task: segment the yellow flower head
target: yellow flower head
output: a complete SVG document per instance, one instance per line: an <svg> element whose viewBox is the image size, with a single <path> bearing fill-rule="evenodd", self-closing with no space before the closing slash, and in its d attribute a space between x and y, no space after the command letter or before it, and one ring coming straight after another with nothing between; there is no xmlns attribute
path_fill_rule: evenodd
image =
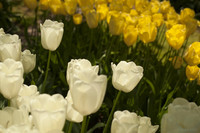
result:
<svg viewBox="0 0 200 133"><path fill-rule="evenodd" d="M49 8L49 0L39 0L39 7L44 10L50 9Z"/></svg>
<svg viewBox="0 0 200 133"><path fill-rule="evenodd" d="M74 14L73 16L73 20L74 24L78 25L82 23L82 15L80 14Z"/></svg>
<svg viewBox="0 0 200 133"><path fill-rule="evenodd" d="M159 27L163 24L164 20L163 15L161 13L157 13L153 15L152 18L153 22L155 23L157 27Z"/></svg>
<svg viewBox="0 0 200 133"><path fill-rule="evenodd" d="M194 18L195 14L194 10L193 10L189 8L184 8L182 11L181 9L180 18L181 23L185 23L186 22L188 18Z"/></svg>
<svg viewBox="0 0 200 133"><path fill-rule="evenodd" d="M178 23L178 21L176 20L172 20L174 19L165 21L165 24L167 29L171 29L173 25L179 24Z"/></svg>
<svg viewBox="0 0 200 133"><path fill-rule="evenodd" d="M171 6L170 2L165 0L166 1L161 2L160 9L161 13L166 14Z"/></svg>
<svg viewBox="0 0 200 133"><path fill-rule="evenodd" d="M184 56L184 58L187 63L187 64L192 65L196 65L200 64L200 42L195 42L191 44L187 50Z"/></svg>
<svg viewBox="0 0 200 133"><path fill-rule="evenodd" d="M120 14L115 14L111 15L111 16L109 24L109 32L113 35L119 35L123 32L124 24L125 21L122 15Z"/></svg>
<svg viewBox="0 0 200 133"><path fill-rule="evenodd" d="M65 8L63 2L64 1L58 0L49 0L49 5L50 9L53 14L60 14L65 15L66 13Z"/></svg>
<svg viewBox="0 0 200 133"><path fill-rule="evenodd" d="M89 10L93 10L93 8L94 0L78 0L78 3L84 15L86 16L87 12L91 11Z"/></svg>
<svg viewBox="0 0 200 133"><path fill-rule="evenodd" d="M121 0L112 0L112 2L110 4L110 10L121 11L123 10L123 1Z"/></svg>
<svg viewBox="0 0 200 133"><path fill-rule="evenodd" d="M109 9L107 5L108 4L99 4L97 7L97 13L100 14L100 20L105 20L107 16Z"/></svg>
<svg viewBox="0 0 200 133"><path fill-rule="evenodd" d="M128 6L130 9L134 7L133 6L135 5L135 0L124 0L124 5Z"/></svg>
<svg viewBox="0 0 200 133"><path fill-rule="evenodd" d="M37 6L37 0L24 0L24 4L30 9L34 10Z"/></svg>
<svg viewBox="0 0 200 133"><path fill-rule="evenodd" d="M147 10L149 5L149 1L147 0L136 0L135 3L135 8L137 11L137 12L141 13Z"/></svg>
<svg viewBox="0 0 200 133"><path fill-rule="evenodd" d="M77 5L77 0L65 0L64 5L66 11L69 15L73 15L76 11Z"/></svg>
<svg viewBox="0 0 200 133"><path fill-rule="evenodd" d="M132 25L128 25L128 27L127 25L123 33L124 37L124 41L127 46L132 46L137 40L138 33L138 29L136 28L134 28L136 27Z"/></svg>
<svg viewBox="0 0 200 133"><path fill-rule="evenodd" d="M150 10L154 15L154 13L158 13L160 10L160 2L158 1L151 1L150 4Z"/></svg>
<svg viewBox="0 0 200 133"><path fill-rule="evenodd" d="M130 15L133 17L138 16L138 12L134 9L131 9L130 11Z"/></svg>
<svg viewBox="0 0 200 133"><path fill-rule="evenodd" d="M188 80L192 81L190 80L194 80L198 77L199 71L200 70L198 66L197 65L193 66L189 66L189 64L186 68L186 75L188 79Z"/></svg>
<svg viewBox="0 0 200 133"><path fill-rule="evenodd" d="M197 20L193 18L188 18L186 22L184 24L186 25L186 29L187 33L186 32L187 37L188 37L196 31L197 27Z"/></svg>
<svg viewBox="0 0 200 133"><path fill-rule="evenodd" d="M177 24L173 26L172 27L171 29L167 30L166 34L166 38L170 46L177 50L182 46L186 38L186 26L181 24Z"/></svg>
<svg viewBox="0 0 200 133"><path fill-rule="evenodd" d="M86 21L90 29L91 28L96 28L98 25L99 19L99 15L95 10L91 10L87 12L86 17Z"/></svg>

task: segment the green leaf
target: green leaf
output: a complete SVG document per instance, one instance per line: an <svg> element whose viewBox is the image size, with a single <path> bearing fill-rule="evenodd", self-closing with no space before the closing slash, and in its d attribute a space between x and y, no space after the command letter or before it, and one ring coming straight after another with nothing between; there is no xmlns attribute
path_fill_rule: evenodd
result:
<svg viewBox="0 0 200 133"><path fill-rule="evenodd" d="M100 128L105 126L105 124L103 123L98 123L88 131L86 132L89 133L93 133L95 129Z"/></svg>

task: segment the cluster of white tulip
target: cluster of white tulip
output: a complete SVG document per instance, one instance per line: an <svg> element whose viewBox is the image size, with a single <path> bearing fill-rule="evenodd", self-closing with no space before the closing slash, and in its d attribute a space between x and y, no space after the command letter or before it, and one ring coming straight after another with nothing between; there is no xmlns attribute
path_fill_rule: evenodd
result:
<svg viewBox="0 0 200 133"><path fill-rule="evenodd" d="M50 95L46 94L39 94L37 86L33 85L28 86L23 83L23 73L32 71L35 67L36 57L27 50L21 53L21 42L18 36L16 35L5 34L2 28L0 30L0 62L0 74L0 92L3 96L11 101L10 107L6 107L2 110L0 110L0 133L63 133L63 128L66 120L79 123L83 121L83 117L89 115L98 111L102 104L106 92L107 84L107 76L103 75L98 75L99 70L99 66L92 66L88 60L84 59L72 59L68 64L67 68L66 79L69 85L69 90L66 98L59 94ZM127 111L122 112L118 111L114 113L114 118L112 122L111 133L119 133L123 132L128 133L155 133L159 126L151 126L150 118L137 116L135 113L131 113ZM113 71L112 82L113 86L118 90L126 93L132 91L143 77L143 68L140 66L136 66L135 62L128 62L122 61L117 65L111 63L112 71ZM41 29L42 45L45 49L52 51L56 50L60 44L63 33L63 23L54 22L50 20L46 20L45 23L40 25ZM169 108L171 109L170 114L165 115L162 122L166 123L169 122L172 115L174 115L175 109L180 108L174 103ZM189 108L195 108L196 113L193 118L197 121L195 118L199 117L200 111L192 103ZM167 133L165 129L171 128L166 124L163 127L163 133ZM184 101L179 103L186 103ZM171 133L172 129L169 130ZM184 105L183 109L185 109Z"/></svg>

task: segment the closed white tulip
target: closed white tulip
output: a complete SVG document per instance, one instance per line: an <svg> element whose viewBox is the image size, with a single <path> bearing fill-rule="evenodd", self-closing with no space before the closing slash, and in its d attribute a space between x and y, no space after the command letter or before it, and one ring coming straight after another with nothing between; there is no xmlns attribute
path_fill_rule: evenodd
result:
<svg viewBox="0 0 200 133"><path fill-rule="evenodd" d="M21 41L18 36L19 35L15 35L5 34L3 31L3 29L0 33L0 61L4 61L4 60L9 58L13 59L17 61L19 61L21 56Z"/></svg>
<svg viewBox="0 0 200 133"><path fill-rule="evenodd" d="M31 72L35 67L36 63L36 55L34 54L30 54L32 53L28 50L24 50L21 55L21 61L22 63L24 68L24 72L27 73Z"/></svg>
<svg viewBox="0 0 200 133"><path fill-rule="evenodd" d="M128 92L132 91L136 86L139 82L143 76L143 67L139 66L135 66L137 65L133 62L128 62L122 61L116 66L115 64L111 63L112 71L113 71L112 82L113 86L118 90L120 90L127 93Z"/></svg>
<svg viewBox="0 0 200 133"><path fill-rule="evenodd" d="M73 102L71 96L70 90L69 90L66 98L64 99L66 99L68 104L67 103L66 114L66 119L73 122L77 122L78 123L83 121L83 116L75 109L74 108L72 105L73 105Z"/></svg>
<svg viewBox="0 0 200 133"><path fill-rule="evenodd" d="M43 48L51 51L55 51L58 47L59 46L62 39L63 34L64 30L64 28L63 30L64 24L61 22L53 21L49 20L45 20L44 25L40 24L41 36L41 41Z"/></svg>
<svg viewBox="0 0 200 133"><path fill-rule="evenodd" d="M0 28L0 36L5 34L4 29L2 28Z"/></svg>
<svg viewBox="0 0 200 133"><path fill-rule="evenodd" d="M65 120L67 102L62 95L58 94L53 95L51 96L47 94L42 94L38 96L37 96L32 100L31 101L31 113L33 117L33 122L36 127L40 132L41 133L46 133L52 131L52 130L61 131L64 126Z"/></svg>
<svg viewBox="0 0 200 133"><path fill-rule="evenodd" d="M73 107L84 116L94 113L99 109L103 101L105 95L107 83L107 77L104 75L98 75L98 68L96 65L95 67L91 66L91 64L88 60L82 59L84 60L72 60L72 61L68 63L67 76L67 80L69 84L70 88L71 95L73 103Z"/></svg>
<svg viewBox="0 0 200 133"><path fill-rule="evenodd" d="M198 106L193 102L188 102L186 99L182 98L176 98L168 107L168 113L164 114L161 121L161 133L200 133L200 106Z"/></svg>
<svg viewBox="0 0 200 133"><path fill-rule="evenodd" d="M0 127L0 133L40 133L38 130L33 128L33 129L28 125L26 124L22 124L24 125L15 125L8 127L10 128L5 128L1 126Z"/></svg>
<svg viewBox="0 0 200 133"><path fill-rule="evenodd" d="M20 61L16 61L12 59L7 59L3 62L0 62L0 91L5 98L9 99L13 98L17 96L23 82L23 66L21 62Z"/></svg>
<svg viewBox="0 0 200 133"><path fill-rule="evenodd" d="M126 110L122 111L116 111L114 114L114 118L112 122L111 129L111 133L155 133L157 131L158 127L156 124L156 126L152 126L151 123L150 118L146 117L143 117L137 116L137 114L133 112L130 112Z"/></svg>

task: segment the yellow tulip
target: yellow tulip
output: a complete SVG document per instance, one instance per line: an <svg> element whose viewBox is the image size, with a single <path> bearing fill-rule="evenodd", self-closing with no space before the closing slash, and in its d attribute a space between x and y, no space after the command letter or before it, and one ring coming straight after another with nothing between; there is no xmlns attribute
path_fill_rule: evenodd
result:
<svg viewBox="0 0 200 133"><path fill-rule="evenodd" d="M173 7L170 7L168 10L167 14L165 14L165 18L168 20L177 20L178 22L178 15Z"/></svg>
<svg viewBox="0 0 200 133"><path fill-rule="evenodd" d="M189 64L186 68L186 75L188 79L188 80L192 81L190 80L194 80L198 77L199 71L200 70L198 66L197 65L193 66L189 66Z"/></svg>
<svg viewBox="0 0 200 133"><path fill-rule="evenodd" d="M195 14L194 10L193 10L189 8L184 8L182 11L181 9L180 18L181 23L183 23L187 22L187 19L190 18L194 18Z"/></svg>
<svg viewBox="0 0 200 133"><path fill-rule="evenodd" d="M135 8L137 11L137 12L141 13L147 10L148 8L149 3L148 0L136 0L135 3Z"/></svg>
<svg viewBox="0 0 200 133"><path fill-rule="evenodd" d="M192 65L196 65L200 64L200 42L195 42L191 44L187 50L184 56L184 58L187 63L187 64Z"/></svg>
<svg viewBox="0 0 200 133"><path fill-rule="evenodd" d="M188 18L186 22L184 23L186 26L186 32L187 30L186 35L188 37L196 31L197 27L197 20L193 18Z"/></svg>
<svg viewBox="0 0 200 133"><path fill-rule="evenodd" d="M166 34L166 38L170 46L177 50L180 49L184 42L186 38L186 26L181 24L177 24L173 26L172 27L172 28L168 30L167 30Z"/></svg>
<svg viewBox="0 0 200 133"><path fill-rule="evenodd" d="M131 25L129 24L136 26L136 25L138 21L139 20L135 17L132 17L130 14L126 13L122 13L123 18L125 19L125 23L124 27L126 27L126 25Z"/></svg>
<svg viewBox="0 0 200 133"><path fill-rule="evenodd" d="M110 21L112 15L117 16L118 16L118 11L109 11L107 15L107 16L106 20L109 25Z"/></svg>
<svg viewBox="0 0 200 133"><path fill-rule="evenodd" d="M123 1L119 0L112 0L112 2L110 4L110 10L121 11L123 10Z"/></svg>
<svg viewBox="0 0 200 133"><path fill-rule="evenodd" d="M39 7L44 10L47 10L49 7L49 0L39 0Z"/></svg>
<svg viewBox="0 0 200 133"><path fill-rule="evenodd" d="M170 2L165 0L162 2L161 1L160 9L161 13L165 14L165 12L166 14L171 6Z"/></svg>
<svg viewBox="0 0 200 133"><path fill-rule="evenodd" d="M141 22L138 26L139 34L139 38L145 43L153 42L156 38L157 34L157 29L154 23L150 23L143 25L141 25Z"/></svg>
<svg viewBox="0 0 200 133"><path fill-rule="evenodd" d="M160 2L158 1L151 1L150 4L150 9L153 14L156 13L158 13L160 9Z"/></svg>
<svg viewBox="0 0 200 133"><path fill-rule="evenodd" d="M73 16L73 20L74 24L78 25L82 23L82 15L80 14L74 14Z"/></svg>
<svg viewBox="0 0 200 133"><path fill-rule="evenodd" d="M178 23L178 21L176 20L172 20L174 19L165 21L165 24L167 29L171 29L173 25L179 24Z"/></svg>
<svg viewBox="0 0 200 133"><path fill-rule="evenodd" d="M93 10L93 8L94 0L78 0L78 3L81 9L83 14L84 14L85 17L87 13L87 12L91 10Z"/></svg>
<svg viewBox="0 0 200 133"><path fill-rule="evenodd" d="M111 15L111 16L109 24L109 32L113 35L119 35L123 32L124 24L125 21L121 14L117 14L119 15Z"/></svg>
<svg viewBox="0 0 200 133"><path fill-rule="evenodd" d="M132 46L137 40L138 33L138 29L136 28L134 28L136 27L132 25L128 25L125 29L123 34L124 36L124 41L127 46Z"/></svg>
<svg viewBox="0 0 200 133"><path fill-rule="evenodd" d="M77 5L77 0L65 0L64 5L66 11L69 15L73 15L76 11Z"/></svg>
<svg viewBox="0 0 200 133"><path fill-rule="evenodd" d="M107 4L109 2L106 0L95 0L95 5L103 4Z"/></svg>
<svg viewBox="0 0 200 133"><path fill-rule="evenodd" d="M24 0L24 4L30 9L34 10L37 6L37 0Z"/></svg>
<svg viewBox="0 0 200 133"><path fill-rule="evenodd" d="M198 19L197 24L197 26L200 27L200 21Z"/></svg>
<svg viewBox="0 0 200 133"><path fill-rule="evenodd" d="M86 21L90 29L91 28L96 28L98 25L99 18L99 14L94 10L92 10L88 11L88 13L86 15Z"/></svg>
<svg viewBox="0 0 200 133"><path fill-rule="evenodd" d="M66 14L64 6L63 1L59 0L49 0L49 5L50 9L53 14L60 14L65 15Z"/></svg>
<svg viewBox="0 0 200 133"><path fill-rule="evenodd" d="M98 8L96 9L98 14L100 14L100 20L105 20L107 16L109 9L107 5L108 4L100 4L96 7Z"/></svg>
<svg viewBox="0 0 200 133"><path fill-rule="evenodd" d="M131 9L130 11L130 15L133 17L138 16L138 12L134 9Z"/></svg>
<svg viewBox="0 0 200 133"><path fill-rule="evenodd" d="M164 20L163 15L161 13L157 13L153 15L152 18L153 22L155 23L157 27L159 27L163 24Z"/></svg>
<svg viewBox="0 0 200 133"><path fill-rule="evenodd" d="M130 7L128 8L133 8L133 7L135 4L135 0L125 0L124 2L126 6Z"/></svg>

